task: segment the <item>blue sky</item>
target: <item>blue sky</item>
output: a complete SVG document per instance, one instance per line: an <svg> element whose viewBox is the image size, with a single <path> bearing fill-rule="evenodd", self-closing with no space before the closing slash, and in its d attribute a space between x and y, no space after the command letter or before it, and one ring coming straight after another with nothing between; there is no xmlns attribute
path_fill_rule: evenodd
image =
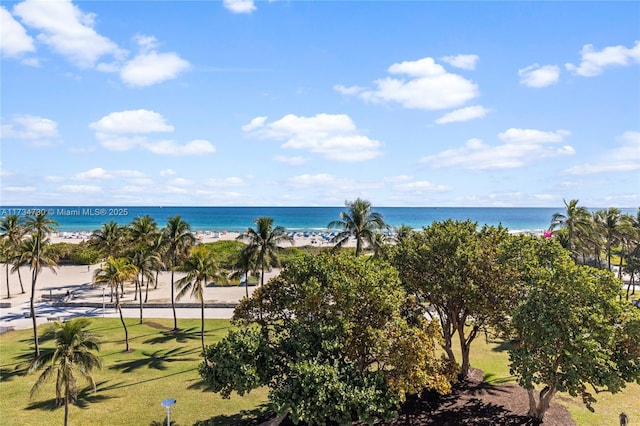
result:
<svg viewBox="0 0 640 426"><path fill-rule="evenodd" d="M3 1L0 7L1 38L1 108L0 205L86 205L337 206L361 196L377 206L562 206L562 200L577 198L587 207L638 207L640 201L640 2L551 2L231 1L111 1L27 0L19 2Z"/></svg>

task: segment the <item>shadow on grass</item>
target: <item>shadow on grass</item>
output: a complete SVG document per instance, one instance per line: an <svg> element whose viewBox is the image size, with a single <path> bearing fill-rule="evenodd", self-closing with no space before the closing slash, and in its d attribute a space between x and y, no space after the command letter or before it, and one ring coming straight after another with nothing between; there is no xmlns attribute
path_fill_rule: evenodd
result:
<svg viewBox="0 0 640 426"><path fill-rule="evenodd" d="M16 377L26 376L28 372L28 368L26 368L24 364L16 364L13 369L9 368L5 366L0 367L0 383L5 382L11 381Z"/></svg>
<svg viewBox="0 0 640 426"><path fill-rule="evenodd" d="M163 344L170 341L174 340L179 343L186 343L192 340L200 340L200 327L192 327L187 329L180 329L175 331L171 330L162 331L160 335L156 335L152 338L144 341L143 343L154 344Z"/></svg>
<svg viewBox="0 0 640 426"><path fill-rule="evenodd" d="M194 426L227 426L232 425L245 426L258 425L266 421L275 416L273 412L269 408L268 404L263 404L251 410L243 410L238 413L230 415L220 415L212 417L206 420L194 422Z"/></svg>
<svg viewBox="0 0 640 426"><path fill-rule="evenodd" d="M152 352L146 351L141 352L143 358L138 358L133 360L119 361L115 361L115 364L109 367L110 370L120 370L124 373L129 373L144 367L159 370L165 370L169 368L168 364L173 362L198 361L200 357L192 357L188 355L199 354L200 350L195 348L189 349L175 348L168 350L157 350Z"/></svg>
<svg viewBox="0 0 640 426"><path fill-rule="evenodd" d="M508 351L513 348L512 344L509 342L505 341L501 341L499 342L491 342L494 343L498 343L497 346L491 349L494 352L504 352Z"/></svg>
<svg viewBox="0 0 640 426"><path fill-rule="evenodd" d="M115 398L112 396L104 395L100 393L99 388L100 384L96 384L98 392L94 393L92 387L87 386L78 392L77 399L72 405L82 409L87 409L90 404L97 403ZM26 410L40 410L53 411L58 408L62 408L63 410L64 404L61 400L61 405L57 407L55 398L51 398L43 401L35 402L30 403L26 408Z"/></svg>
<svg viewBox="0 0 640 426"><path fill-rule="evenodd" d="M201 379L194 379L192 384L188 386L187 390L188 389L193 390L200 390L203 392L214 392L214 389L203 380Z"/></svg>
<svg viewBox="0 0 640 426"><path fill-rule="evenodd" d="M515 380L515 376L499 377L492 373L485 373L483 376L483 382L484 382L488 385L497 385L512 382L516 381Z"/></svg>
<svg viewBox="0 0 640 426"><path fill-rule="evenodd" d="M115 383L111 385L103 387L98 389L99 391L106 390L111 390L141 385L145 383L161 380L166 378L196 371L197 373L197 366L189 369L161 376L143 380L131 383L127 382L123 382Z"/></svg>

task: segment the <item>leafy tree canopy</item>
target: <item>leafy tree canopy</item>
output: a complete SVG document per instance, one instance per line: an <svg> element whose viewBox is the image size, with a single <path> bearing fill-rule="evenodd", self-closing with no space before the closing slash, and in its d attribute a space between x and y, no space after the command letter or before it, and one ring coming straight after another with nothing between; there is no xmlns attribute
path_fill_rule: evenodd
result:
<svg viewBox="0 0 640 426"><path fill-rule="evenodd" d="M616 392L622 389L627 382L640 380L640 313L627 302L618 300L621 282L610 272L575 264L567 251L561 250L558 241L538 239L530 248L537 259L525 274L529 285L526 296L514 312L511 320L513 347L510 351L511 371L517 376L519 384L528 390L530 398L530 416L542 419L554 394L559 391L582 397L583 401L590 410L595 399L591 392L605 390ZM543 387L536 402L534 391L537 385Z"/></svg>
<svg viewBox="0 0 640 426"><path fill-rule="evenodd" d="M450 368L437 354L439 326L436 322L429 323L410 306L395 269L385 262L346 255L321 254L294 261L279 275L242 302L235 311L234 321L247 326L231 333L219 343L208 347L205 352L206 361L200 366L200 374L213 390L227 397L234 391L242 394L264 384L270 388L270 400L279 415L288 412L293 422L304 421L310 424L325 424L332 421L344 424L355 418L368 422L393 415L397 404L409 393L420 393L425 387L444 393L450 390Z"/></svg>

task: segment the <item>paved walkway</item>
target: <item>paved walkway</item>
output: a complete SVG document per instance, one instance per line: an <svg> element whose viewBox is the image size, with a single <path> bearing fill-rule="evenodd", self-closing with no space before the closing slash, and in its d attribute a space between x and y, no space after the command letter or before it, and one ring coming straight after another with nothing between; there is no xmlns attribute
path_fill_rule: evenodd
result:
<svg viewBox="0 0 640 426"><path fill-rule="evenodd" d="M58 319L65 320L80 316L99 317L117 317L118 313L113 307L109 307L110 297L110 289L92 285L93 275L99 265L94 265L88 268L84 266L61 266L56 273L44 269L38 277L36 295L36 320L39 325ZM20 269L25 293L21 293L17 274L11 274L9 279L12 298L7 298L4 265L0 265L0 304L9 304L9 307L0 307L0 332L9 329L23 329L32 327L32 321L29 315L29 310L31 277L28 269ZM237 304L246 294L246 287L226 287L206 286L204 294L206 304L220 304L230 306ZM150 305L169 305L171 300L170 273L160 273L157 290L150 286L147 300ZM144 318L173 318L172 308L144 307ZM232 318L233 307L205 308L205 318ZM200 308L182 307L178 302L176 311L178 318L200 318ZM125 295L120 301L129 304L134 303L134 284L126 284ZM126 317L139 317L139 308L125 308L122 313ZM193 307L197 300L190 297L186 297L179 301ZM51 300L68 302L68 306L54 306ZM265 275L266 280L277 274L275 270ZM256 287L251 286L248 289L250 295ZM182 275L176 274L175 281ZM143 301L145 296L143 289Z"/></svg>

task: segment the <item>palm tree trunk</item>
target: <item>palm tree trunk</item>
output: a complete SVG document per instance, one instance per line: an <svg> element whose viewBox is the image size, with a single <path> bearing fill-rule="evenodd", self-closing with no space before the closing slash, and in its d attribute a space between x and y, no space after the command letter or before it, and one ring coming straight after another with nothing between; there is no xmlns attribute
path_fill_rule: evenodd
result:
<svg viewBox="0 0 640 426"><path fill-rule="evenodd" d="M6 274L6 279L7 295L7 299L11 298L10 292L9 279L9 264L7 263L5 264Z"/></svg>
<svg viewBox="0 0 640 426"><path fill-rule="evenodd" d="M144 279L144 270L141 270L141 274L142 274L140 283L138 288L139 294L139 302L140 318L139 323L142 324L143 322L143 307L142 294L142 290Z"/></svg>
<svg viewBox="0 0 640 426"><path fill-rule="evenodd" d="M173 314L174 322L174 330L178 330L177 317L175 303L175 295L174 276L174 272L172 267L171 276L171 301ZM175 260L174 263L175 265Z"/></svg>
<svg viewBox="0 0 640 426"><path fill-rule="evenodd" d="M128 332L125 321L124 320L120 302L118 294L116 289L116 304L119 314L121 322L122 325L125 332L125 351L127 352L129 351L129 347Z"/></svg>
<svg viewBox="0 0 640 426"><path fill-rule="evenodd" d="M147 303L148 299L149 282L149 280L147 280L145 288L145 298L144 303Z"/></svg>
<svg viewBox="0 0 640 426"><path fill-rule="evenodd" d="M205 332L204 319L204 298L202 298L201 301L201 342L203 354L205 353L205 349L204 336Z"/></svg>
<svg viewBox="0 0 640 426"><path fill-rule="evenodd" d="M157 289L158 283L159 272L160 271L156 270L155 277L155 281L154 290Z"/></svg>
<svg viewBox="0 0 640 426"><path fill-rule="evenodd" d="M37 325L34 300L35 296L35 291L37 279L38 271L37 266L32 272L32 284L30 302L30 314L32 319L34 339L35 357L40 356L39 344L38 340Z"/></svg>
<svg viewBox="0 0 640 426"><path fill-rule="evenodd" d="M249 283L248 285L249 276L249 272L247 267L247 271L245 273L245 291L247 299L248 299L249 295L248 289Z"/></svg>
<svg viewBox="0 0 640 426"><path fill-rule="evenodd" d="M69 388L69 384L68 382L65 386L65 401L64 422L64 426L68 426L69 408L69 401L70 395Z"/></svg>
<svg viewBox="0 0 640 426"><path fill-rule="evenodd" d="M23 285L22 279L21 278L20 269L18 266L17 271L19 279L19 281L21 289L21 294L24 294L25 292Z"/></svg>

